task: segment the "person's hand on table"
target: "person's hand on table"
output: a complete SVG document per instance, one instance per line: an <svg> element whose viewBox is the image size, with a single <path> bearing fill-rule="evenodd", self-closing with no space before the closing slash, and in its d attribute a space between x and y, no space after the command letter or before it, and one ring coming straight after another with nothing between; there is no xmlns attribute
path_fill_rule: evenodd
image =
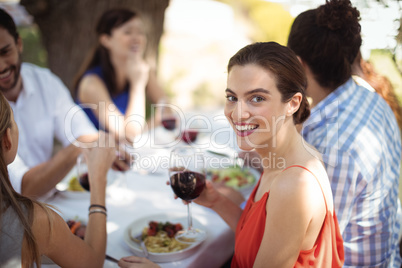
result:
<svg viewBox="0 0 402 268"><path fill-rule="evenodd" d="M160 266L144 257L128 256L130 257L124 257L120 259L118 263L119 267L126 268L134 268L138 267L147 268L156 268L160 267Z"/></svg>

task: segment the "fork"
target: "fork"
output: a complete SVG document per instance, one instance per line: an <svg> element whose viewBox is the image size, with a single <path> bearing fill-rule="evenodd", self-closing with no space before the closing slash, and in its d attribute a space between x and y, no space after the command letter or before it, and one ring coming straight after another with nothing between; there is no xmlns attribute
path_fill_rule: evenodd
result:
<svg viewBox="0 0 402 268"><path fill-rule="evenodd" d="M141 233L134 237L132 235L130 231L129 233L130 239L135 242L139 244L140 244L141 247L145 258L147 258L149 255L149 253L146 246L144 241L140 238L142 237Z"/></svg>
<svg viewBox="0 0 402 268"><path fill-rule="evenodd" d="M117 263L120 261L106 254L105 259L113 262Z"/></svg>

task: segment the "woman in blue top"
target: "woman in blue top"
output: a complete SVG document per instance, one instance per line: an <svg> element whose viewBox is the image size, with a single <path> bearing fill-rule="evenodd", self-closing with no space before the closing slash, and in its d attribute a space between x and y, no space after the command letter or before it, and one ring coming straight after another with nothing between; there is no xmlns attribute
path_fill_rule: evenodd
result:
<svg viewBox="0 0 402 268"><path fill-rule="evenodd" d="M165 94L157 82L156 75L144 58L147 40L142 19L137 13L126 9L113 9L105 12L100 18L96 27L96 33L99 41L93 53L83 65L82 70L79 74L75 84L77 102L81 104L89 117L96 127L107 131L118 139L127 139L132 141L135 135L139 134L145 124L145 94L149 96L151 101L155 103L164 98Z"/></svg>

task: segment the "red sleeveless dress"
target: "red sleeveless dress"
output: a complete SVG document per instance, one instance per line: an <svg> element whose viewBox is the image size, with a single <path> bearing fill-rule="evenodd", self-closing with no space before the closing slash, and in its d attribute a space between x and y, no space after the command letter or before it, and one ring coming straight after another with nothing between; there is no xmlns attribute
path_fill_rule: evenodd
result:
<svg viewBox="0 0 402 268"><path fill-rule="evenodd" d="M265 193L260 200L254 202L255 195L260 182L255 187L247 202L236 229L235 244L235 252L232 261L231 267L253 267L254 262L260 246L265 228L266 216L266 203L269 196L269 192ZM335 212L333 216L328 209L324 193L323 193L327 212L323 224L322 228L313 247L308 250L300 251L297 261L293 267L314 267L318 268L335 267L342 267L344 260L343 242ZM321 185L315 175L305 167L295 165L290 167L300 167L310 172L317 180L322 191Z"/></svg>

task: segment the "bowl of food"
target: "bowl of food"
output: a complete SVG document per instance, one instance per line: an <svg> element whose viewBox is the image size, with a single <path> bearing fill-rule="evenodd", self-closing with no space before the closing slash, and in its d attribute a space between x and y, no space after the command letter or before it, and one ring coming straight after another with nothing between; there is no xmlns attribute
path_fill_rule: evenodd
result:
<svg viewBox="0 0 402 268"><path fill-rule="evenodd" d="M148 259L154 262L171 262L180 260L188 257L196 251L203 241L199 241L191 243L179 243L174 237L177 231L187 227L187 215L185 214L172 213L166 214L162 213L143 217L134 221L127 226L124 232L124 240L127 245L134 254L141 257L145 256L145 253L141 246L141 242L143 241L148 252ZM205 227L193 216L193 227L205 230Z"/></svg>
<svg viewBox="0 0 402 268"><path fill-rule="evenodd" d="M243 168L239 166L228 166L228 167L217 169L209 169L207 172L207 178L213 182L218 184L222 184L229 187L233 188L239 191L244 195L250 194L252 190L259 178L260 174L257 170L250 168Z"/></svg>

